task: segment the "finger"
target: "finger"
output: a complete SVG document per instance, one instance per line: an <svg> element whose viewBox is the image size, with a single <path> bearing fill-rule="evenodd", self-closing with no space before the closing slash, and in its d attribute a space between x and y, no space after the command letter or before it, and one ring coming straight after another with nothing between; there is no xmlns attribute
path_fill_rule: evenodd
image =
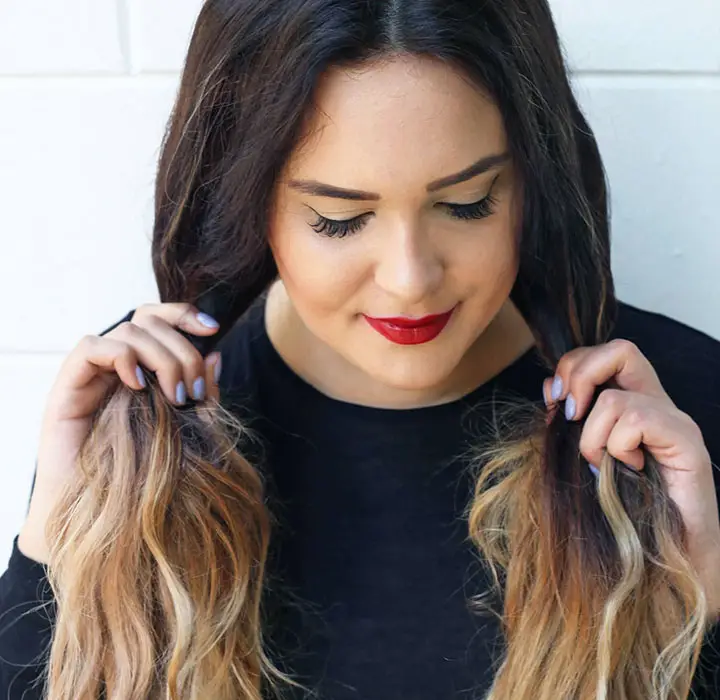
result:
<svg viewBox="0 0 720 700"><path fill-rule="evenodd" d="M220 397L219 380L222 368L222 360L220 352L212 352L205 360L205 374L207 389L207 398L213 400L219 401Z"/></svg>
<svg viewBox="0 0 720 700"><path fill-rule="evenodd" d="M133 349L118 341L102 339L96 336L85 336L66 358L48 398L47 411L68 420L83 417L94 411L108 391L115 388L120 382L135 390L141 390L144 376L139 373L138 359Z"/></svg>
<svg viewBox="0 0 720 700"><path fill-rule="evenodd" d="M611 456L629 466L641 471L645 465L645 456L640 447L644 442L644 437L642 427L636 421L629 419L631 415L626 412L619 419L613 427L608 437L606 449Z"/></svg>
<svg viewBox="0 0 720 700"><path fill-rule="evenodd" d="M121 341L130 346L134 351L140 364L157 375L158 383L170 402L176 405L183 405L187 398L187 386L185 376L185 369L181 361L164 342L160 340L147 330L131 322L127 322L120 325L102 338ZM193 352L198 352L191 346ZM184 339L176 333L179 338Z"/></svg>
<svg viewBox="0 0 720 700"><path fill-rule="evenodd" d="M63 382L69 385L74 389L82 389L104 373L115 373L121 381L131 388L139 390L144 388L145 377L138 371L138 356L134 349L126 343L113 338L88 335L83 338L68 356L63 364L63 368L59 375Z"/></svg>
<svg viewBox="0 0 720 700"><path fill-rule="evenodd" d="M645 463L645 456L642 447L655 457L656 461L666 467L692 464L703 450L704 442L697 426L690 418L673 407L669 408L652 398L638 397L629 400L609 436L607 443L607 451L615 458L638 469L642 469Z"/></svg>
<svg viewBox="0 0 720 700"><path fill-rule="evenodd" d="M645 462L645 452L650 453L659 464L670 469L685 469L692 464L703 464L707 462L707 452L701 431L691 417L662 400L635 393L612 389L603 391L589 414L581 433L580 450L584 457L593 464L599 464L606 452L615 458L637 469L643 469Z"/></svg>
<svg viewBox="0 0 720 700"><path fill-rule="evenodd" d="M569 391L567 387L567 379L571 375L574 368L579 365L583 358L592 352L593 348L587 347L579 347L565 354L561 359L559 363L554 376L549 378L544 381L544 391L548 405L565 400Z"/></svg>
<svg viewBox="0 0 720 700"><path fill-rule="evenodd" d="M182 379L186 395L198 401L204 401L207 389L205 377L205 366L202 356L189 340L178 333L177 329L160 317L153 315L139 318L132 323L146 331L171 352L174 357L178 359L182 367ZM176 386L175 390L177 399L183 390Z"/></svg>
<svg viewBox="0 0 720 700"><path fill-rule="evenodd" d="M132 318L132 322L142 326L142 322L150 317L160 318L173 327L181 329L195 335L207 336L216 333L219 328L218 322L209 315L199 311L194 305L186 303L164 303L160 304L147 304L138 308Z"/></svg>
<svg viewBox="0 0 720 700"><path fill-rule="evenodd" d="M592 403L597 388L609 382L627 391L663 399L669 402L669 398L663 388L654 369L650 363L634 344L624 340L617 340L592 348L588 348L560 361L556 375L556 396L558 377L563 387L559 397L566 401L566 417L570 420L578 420L584 416Z"/></svg>
<svg viewBox="0 0 720 700"><path fill-rule="evenodd" d="M552 386L553 378L546 378L543 382L543 387L542 392L544 401L546 406L550 406L552 402L553 403L551 395L552 391Z"/></svg>
<svg viewBox="0 0 720 700"><path fill-rule="evenodd" d="M620 417L626 409L631 393L610 389L602 392L593 408L590 412L582 429L579 446L580 451L584 458L591 464L599 466L606 452L609 437Z"/></svg>

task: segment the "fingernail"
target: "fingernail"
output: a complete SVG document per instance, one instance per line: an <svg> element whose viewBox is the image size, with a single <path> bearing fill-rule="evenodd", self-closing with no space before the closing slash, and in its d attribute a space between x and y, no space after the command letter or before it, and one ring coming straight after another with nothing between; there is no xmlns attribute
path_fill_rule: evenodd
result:
<svg viewBox="0 0 720 700"><path fill-rule="evenodd" d="M139 366L136 366L136 370L135 371L137 379L142 388L146 388L147 384L146 385L146 380L144 374L142 370Z"/></svg>
<svg viewBox="0 0 720 700"><path fill-rule="evenodd" d="M222 356L218 353L216 361L214 367L214 379L216 384L218 384L221 375L222 367Z"/></svg>
<svg viewBox="0 0 720 700"><path fill-rule="evenodd" d="M193 385L193 395L196 400L203 400L205 397L205 381L203 377L198 377L195 381Z"/></svg>
<svg viewBox="0 0 720 700"><path fill-rule="evenodd" d="M596 477L599 477L600 475L600 471L598 468L591 464L588 464L588 465L590 469Z"/></svg>
<svg viewBox="0 0 720 700"><path fill-rule="evenodd" d="M577 405L574 397L571 393L566 397L565 408L565 412L566 420L571 421L573 420L576 414L577 410Z"/></svg>
<svg viewBox="0 0 720 700"><path fill-rule="evenodd" d="M551 392L551 397L553 401L557 401L562 395L563 391L563 382L561 377L557 376L553 380Z"/></svg>
<svg viewBox="0 0 720 700"><path fill-rule="evenodd" d="M203 312L199 312L196 316L197 320L203 325L208 328L216 329L219 328L219 323L213 318L207 314Z"/></svg>
<svg viewBox="0 0 720 700"><path fill-rule="evenodd" d="M178 404L184 404L187 398L187 394L186 389L184 384L181 380L177 385L176 390L176 400Z"/></svg>

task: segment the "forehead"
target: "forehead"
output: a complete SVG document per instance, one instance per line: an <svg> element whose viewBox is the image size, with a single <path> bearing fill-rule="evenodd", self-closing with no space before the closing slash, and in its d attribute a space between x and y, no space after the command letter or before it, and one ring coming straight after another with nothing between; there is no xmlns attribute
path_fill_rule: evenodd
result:
<svg viewBox="0 0 720 700"><path fill-rule="evenodd" d="M334 68L326 73L319 82L312 110L306 124L306 135L287 165L291 177L314 177L338 186L378 188L384 185L418 182L425 183L464 168L483 156L503 152L507 149L506 136L500 113L493 101L459 70L436 59L412 56L390 58L351 68Z"/></svg>

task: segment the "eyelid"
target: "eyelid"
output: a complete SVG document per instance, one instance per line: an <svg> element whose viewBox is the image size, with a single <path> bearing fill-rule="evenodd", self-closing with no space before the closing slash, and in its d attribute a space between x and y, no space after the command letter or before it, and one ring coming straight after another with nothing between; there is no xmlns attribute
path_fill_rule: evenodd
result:
<svg viewBox="0 0 720 700"><path fill-rule="evenodd" d="M495 177L494 177L486 194L475 200L471 202L462 204L455 202L448 202L447 199L448 198L441 200L436 203L441 205L458 206L470 206L477 203L482 201L493 195L496 184L502 173L497 173Z"/></svg>
<svg viewBox="0 0 720 700"><path fill-rule="evenodd" d="M321 218L341 222L348 222L362 217L369 216L375 212L370 211L366 211L359 214L352 215L345 218L335 218L343 215L339 213L331 215L326 215L322 214L309 205L305 205L309 209L317 216Z"/></svg>

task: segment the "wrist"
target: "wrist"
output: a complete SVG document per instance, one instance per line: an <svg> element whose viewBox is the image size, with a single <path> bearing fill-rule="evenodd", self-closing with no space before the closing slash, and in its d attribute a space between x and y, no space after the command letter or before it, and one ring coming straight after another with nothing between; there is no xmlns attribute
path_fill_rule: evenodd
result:
<svg viewBox="0 0 720 700"><path fill-rule="evenodd" d="M49 550L47 540L45 536L45 521L38 522L29 515L18 534L18 548L23 555L33 560L46 565L49 561Z"/></svg>
<svg viewBox="0 0 720 700"><path fill-rule="evenodd" d="M698 571L703 587L707 601L708 619L710 623L714 624L720 621L720 547L707 556Z"/></svg>

